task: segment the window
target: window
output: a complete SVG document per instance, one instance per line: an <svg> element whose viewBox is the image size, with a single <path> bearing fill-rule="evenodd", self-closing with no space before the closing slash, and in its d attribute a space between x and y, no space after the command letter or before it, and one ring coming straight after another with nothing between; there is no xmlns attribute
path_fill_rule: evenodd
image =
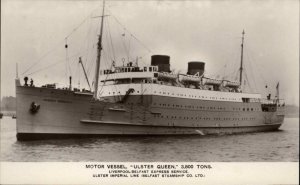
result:
<svg viewBox="0 0 300 185"><path fill-rule="evenodd" d="M250 98L242 98L242 102L245 103L249 103Z"/></svg>
<svg viewBox="0 0 300 185"><path fill-rule="evenodd" d="M149 67L149 71L152 72L152 67Z"/></svg>
<svg viewBox="0 0 300 185"><path fill-rule="evenodd" d="M147 67L144 67L144 71L147 72Z"/></svg>

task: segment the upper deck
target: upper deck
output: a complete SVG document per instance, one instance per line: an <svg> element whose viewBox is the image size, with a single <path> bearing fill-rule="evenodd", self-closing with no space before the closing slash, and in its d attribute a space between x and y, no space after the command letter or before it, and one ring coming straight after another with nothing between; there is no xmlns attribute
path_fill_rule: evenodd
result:
<svg viewBox="0 0 300 185"><path fill-rule="evenodd" d="M157 78L158 76L158 67L156 66L146 66L139 68L141 67L131 66L125 66L121 67L117 67L114 71L110 70L101 70L99 80L100 78L100 82L104 82L111 81L129 79L150 79Z"/></svg>
<svg viewBox="0 0 300 185"><path fill-rule="evenodd" d="M117 96L125 95L129 89L135 89L130 95L154 95L184 98L195 99L219 101L247 102L245 101L254 102L258 102L261 98L261 94L242 93L238 89L239 87L237 83L233 83L228 87L228 81L209 79L198 75L176 74L165 72L159 72L157 66L148 66L138 67L129 65L131 66L116 67L115 70L102 70L100 73L100 81L103 83L99 93L100 97Z"/></svg>
<svg viewBox="0 0 300 185"><path fill-rule="evenodd" d="M176 74L169 72L163 71L159 71L158 66L146 66L140 67L134 66L130 65L118 67L115 67L114 70L101 70L99 79L102 85L115 84L128 84L135 83L133 84L140 83L151 83L155 84L168 85L193 89L197 89L217 91L232 92L241 92L240 87L238 82L231 82L227 80L213 79L207 77L203 75Z"/></svg>

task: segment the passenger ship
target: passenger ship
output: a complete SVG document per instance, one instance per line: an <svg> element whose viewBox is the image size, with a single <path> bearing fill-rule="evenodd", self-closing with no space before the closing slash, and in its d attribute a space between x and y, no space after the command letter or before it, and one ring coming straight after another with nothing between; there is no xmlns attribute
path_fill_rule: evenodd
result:
<svg viewBox="0 0 300 185"><path fill-rule="evenodd" d="M242 91L244 31L242 39L241 50L240 82L208 78L204 73L205 63L200 61L193 61L188 63L188 74L173 74L170 70L170 57L166 55L153 55L149 66L138 66L130 62L125 66L115 66L110 69L100 70L100 65L102 50L102 42L104 10L103 6L101 27L98 42L95 76L95 83L93 91L79 90L71 87L71 78L70 82L70 88L60 89L53 85L46 85L39 87L27 84L27 78L23 85L17 76L16 83L17 111L17 140L23 140L78 137L134 135L191 135L226 134L277 130L284 121L284 103L279 98L279 90L275 99L271 99L270 94L267 99L262 98L260 94L246 93Z"/></svg>

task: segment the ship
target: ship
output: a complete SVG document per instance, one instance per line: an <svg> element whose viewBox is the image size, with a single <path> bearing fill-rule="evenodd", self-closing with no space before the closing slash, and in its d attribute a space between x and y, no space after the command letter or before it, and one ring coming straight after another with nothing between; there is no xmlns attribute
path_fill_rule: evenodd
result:
<svg viewBox="0 0 300 185"><path fill-rule="evenodd" d="M103 23L105 15L105 5L103 1L100 32L98 38L96 63L93 90L88 90L72 88L71 84L72 79L70 76L70 83L68 88L57 88L55 84L46 84L40 87L28 83L28 77L24 78L26 82L22 83L18 75L15 81L16 87L16 109L17 140L21 141L26 140L85 137L118 136L145 136L194 135L215 135L257 132L276 131L284 122L284 100L279 98L279 82L277 86L277 94L273 99L270 94L264 99L260 93L247 93L242 90L243 56L244 38L245 32L242 33L241 58L239 71L240 75L239 81L233 81L208 77L205 73L205 63L201 61L188 61L187 74L176 74L170 70L170 56L162 54L152 55L150 65L140 66L129 61L126 65L114 66L107 69L100 69L102 50Z"/></svg>

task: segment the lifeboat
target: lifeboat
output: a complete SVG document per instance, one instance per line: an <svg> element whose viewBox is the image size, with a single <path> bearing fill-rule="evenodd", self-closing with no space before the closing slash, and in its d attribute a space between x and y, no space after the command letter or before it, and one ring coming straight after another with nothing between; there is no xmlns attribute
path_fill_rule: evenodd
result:
<svg viewBox="0 0 300 185"><path fill-rule="evenodd" d="M203 84L206 85L220 85L222 82L222 80L213 79L207 78L203 78Z"/></svg>
<svg viewBox="0 0 300 185"><path fill-rule="evenodd" d="M239 87L240 85L240 83L239 82L225 81L224 80L223 85L226 87Z"/></svg>
<svg viewBox="0 0 300 185"><path fill-rule="evenodd" d="M179 76L179 80L182 82L189 82L200 83L201 79L201 77L193 75L186 75L180 74Z"/></svg>
<svg viewBox="0 0 300 185"><path fill-rule="evenodd" d="M162 72L158 73L158 79L165 79L172 80L176 80L177 76L178 75L166 72Z"/></svg>

